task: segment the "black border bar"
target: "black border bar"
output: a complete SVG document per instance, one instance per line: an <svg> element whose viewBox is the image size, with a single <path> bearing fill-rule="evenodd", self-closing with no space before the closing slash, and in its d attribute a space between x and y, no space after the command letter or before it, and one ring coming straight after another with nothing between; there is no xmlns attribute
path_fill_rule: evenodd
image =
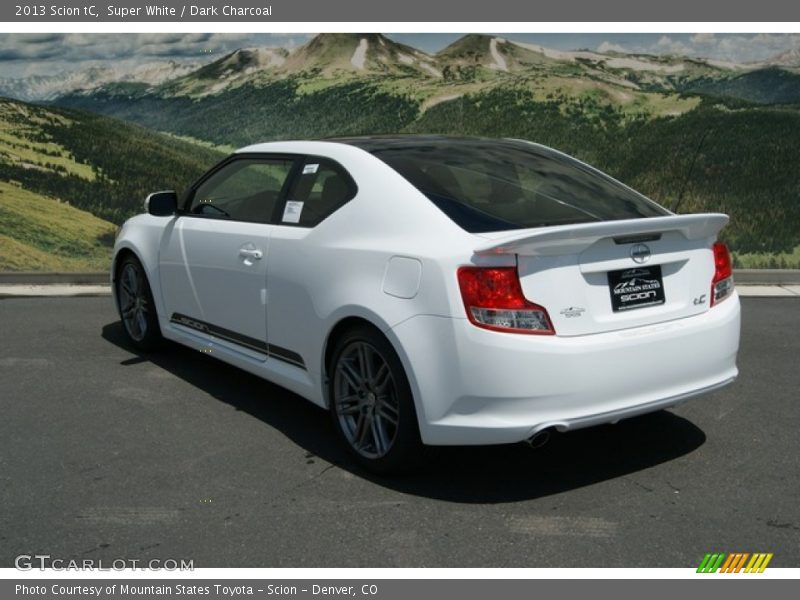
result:
<svg viewBox="0 0 800 600"><path fill-rule="evenodd" d="M400 2L378 2L371 0L234 0L213 1L159 0L151 2L127 0L105 2L94 0L64 0L60 2L17 2L0 5L0 20L12 22L86 22L93 23L116 22L249 22L443 22L447 23L506 22L773 22L780 23L800 21L800 3L783 0L762 0L758 2L695 0L671 0L667 2L644 2L640 0L581 0L520 2L516 0L404 0Z"/></svg>

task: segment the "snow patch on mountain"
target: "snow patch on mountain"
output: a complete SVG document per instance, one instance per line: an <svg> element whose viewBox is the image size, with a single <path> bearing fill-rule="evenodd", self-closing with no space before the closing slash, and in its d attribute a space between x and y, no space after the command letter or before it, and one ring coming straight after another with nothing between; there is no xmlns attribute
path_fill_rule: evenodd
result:
<svg viewBox="0 0 800 600"><path fill-rule="evenodd" d="M366 38L362 38L358 46L354 52L350 62L355 68L363 70L365 67L366 54L368 49L368 42Z"/></svg>
<svg viewBox="0 0 800 600"><path fill-rule="evenodd" d="M685 70L685 65L681 63L673 64L668 64L652 62L633 57L620 57L587 51L561 51L534 44L512 41L518 47L542 54L551 59L562 61L575 62L580 59L596 62L604 62L608 67L638 71L645 71L671 73L679 72Z"/></svg>
<svg viewBox="0 0 800 600"><path fill-rule="evenodd" d="M502 71L508 71L508 67L504 57L500 53L497 47L498 43L505 43L506 40L499 38L492 38L490 42L490 53L494 61L494 63L489 67Z"/></svg>
<svg viewBox="0 0 800 600"><path fill-rule="evenodd" d="M442 73L438 70L428 63L424 62L420 64L420 67L434 76L440 78L442 77Z"/></svg>

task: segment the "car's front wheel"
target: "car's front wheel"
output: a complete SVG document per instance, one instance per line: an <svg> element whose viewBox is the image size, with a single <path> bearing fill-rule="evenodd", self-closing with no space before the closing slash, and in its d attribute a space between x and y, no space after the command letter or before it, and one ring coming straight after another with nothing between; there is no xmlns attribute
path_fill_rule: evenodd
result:
<svg viewBox="0 0 800 600"><path fill-rule="evenodd" d="M412 393L401 362L391 345L378 331L365 326L352 329L336 342L329 372L329 394L331 415L337 431L355 460L369 470L381 473L403 470L412 467L421 455L422 447Z"/></svg>
<svg viewBox="0 0 800 600"><path fill-rule="evenodd" d="M150 287L142 265L136 257L129 255L123 258L118 270L115 282L118 311L126 334L131 344L140 350L151 350L159 344L162 339L155 307Z"/></svg>

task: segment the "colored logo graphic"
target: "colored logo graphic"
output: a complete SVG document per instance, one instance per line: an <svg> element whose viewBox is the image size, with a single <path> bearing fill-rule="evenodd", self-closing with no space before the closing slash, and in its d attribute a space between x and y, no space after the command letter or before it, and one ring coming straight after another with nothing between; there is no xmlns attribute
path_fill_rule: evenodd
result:
<svg viewBox="0 0 800 600"><path fill-rule="evenodd" d="M696 572L699 573L737 573L741 572L748 573L763 573L773 556L773 553L733 553L729 554L721 553L706 553Z"/></svg>

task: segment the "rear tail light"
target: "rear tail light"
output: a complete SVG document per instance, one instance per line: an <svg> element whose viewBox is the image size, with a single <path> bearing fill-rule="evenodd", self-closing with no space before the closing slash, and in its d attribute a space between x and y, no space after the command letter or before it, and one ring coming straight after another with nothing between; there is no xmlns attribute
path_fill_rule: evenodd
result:
<svg viewBox="0 0 800 600"><path fill-rule="evenodd" d="M734 289L732 262L727 246L721 242L715 242L712 247L715 267L715 271L711 287L711 307L730 296Z"/></svg>
<svg viewBox="0 0 800 600"><path fill-rule="evenodd" d="M545 307L529 302L523 295L516 267L463 267L458 270L458 280L462 297L468 318L476 326L492 330L517 333L551 335L555 333Z"/></svg>

